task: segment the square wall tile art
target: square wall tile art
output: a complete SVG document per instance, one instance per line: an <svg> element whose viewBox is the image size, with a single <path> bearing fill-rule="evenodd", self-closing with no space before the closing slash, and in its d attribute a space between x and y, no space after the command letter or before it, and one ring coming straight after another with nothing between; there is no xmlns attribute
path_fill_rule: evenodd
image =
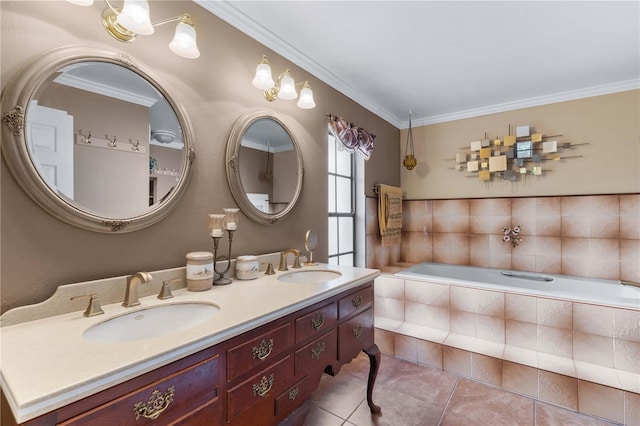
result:
<svg viewBox="0 0 640 426"><path fill-rule="evenodd" d="M472 177L482 181L490 181L494 179L502 179L510 182L517 181L519 176L529 175L540 176L551 170L543 163L582 157L582 155L573 155L568 152L577 146L589 144L585 143L560 142L554 139L564 135L546 135L534 132L530 125L515 127L515 135L511 135L513 126L509 125L509 134L501 139L498 137L491 139L485 134L483 139L471 142L466 146L459 148L454 158L444 159L448 161L454 161L453 170L467 172L467 177Z"/></svg>

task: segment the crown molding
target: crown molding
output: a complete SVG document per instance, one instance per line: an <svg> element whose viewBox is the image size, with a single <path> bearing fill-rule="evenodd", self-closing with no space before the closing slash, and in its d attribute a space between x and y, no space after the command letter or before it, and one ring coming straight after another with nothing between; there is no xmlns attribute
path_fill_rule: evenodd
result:
<svg viewBox="0 0 640 426"><path fill-rule="evenodd" d="M437 115L417 120L412 120L412 127L428 125L447 122L520 109L562 102L610 94L627 91L640 89L640 79L633 79L624 81L574 90L561 92L543 96L529 98L472 109L446 114ZM409 126L409 121L403 121L399 129L407 129Z"/></svg>
<svg viewBox="0 0 640 426"><path fill-rule="evenodd" d="M232 2L216 0L193 0L210 12L268 48L294 63L317 78L351 99L366 109L400 129L405 129L409 127L409 121L401 119L355 89L320 64L313 60L267 29L260 23L250 18L235 7ZM640 79L633 79L624 81L562 92L536 97L528 98L472 109L432 116L421 119L412 119L412 127L446 122L537 106L609 94L631 90L640 89Z"/></svg>
<svg viewBox="0 0 640 426"><path fill-rule="evenodd" d="M144 106L149 107L153 106L157 101L157 99L139 95L111 86L102 84L75 76L64 73L54 79L54 82L64 85L106 96Z"/></svg>

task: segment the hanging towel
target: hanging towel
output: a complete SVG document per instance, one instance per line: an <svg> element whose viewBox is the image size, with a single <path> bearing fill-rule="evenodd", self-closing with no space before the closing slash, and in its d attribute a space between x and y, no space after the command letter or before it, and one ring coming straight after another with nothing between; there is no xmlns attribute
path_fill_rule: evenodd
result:
<svg viewBox="0 0 640 426"><path fill-rule="evenodd" d="M402 216L402 189L398 187L382 184L378 184L378 218L383 247L400 244L401 240Z"/></svg>

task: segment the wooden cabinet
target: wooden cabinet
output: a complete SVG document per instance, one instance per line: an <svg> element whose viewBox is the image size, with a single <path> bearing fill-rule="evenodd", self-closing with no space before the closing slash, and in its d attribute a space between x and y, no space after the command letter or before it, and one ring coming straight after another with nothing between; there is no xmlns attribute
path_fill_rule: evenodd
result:
<svg viewBox="0 0 640 426"><path fill-rule="evenodd" d="M323 372L336 372L364 349L371 361L367 397L372 412L380 411L371 398L380 359L379 351L373 342L373 283L368 283L332 297L178 361L47 414L27 423L37 425L101 425L105 424L136 425L151 423L177 425L234 425L269 426L277 424L308 400L318 385ZM3 409L7 403L3 397Z"/></svg>

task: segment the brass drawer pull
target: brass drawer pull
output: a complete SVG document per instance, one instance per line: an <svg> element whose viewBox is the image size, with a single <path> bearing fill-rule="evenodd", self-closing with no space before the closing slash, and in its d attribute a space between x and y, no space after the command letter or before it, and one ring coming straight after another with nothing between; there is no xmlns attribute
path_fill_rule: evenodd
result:
<svg viewBox="0 0 640 426"><path fill-rule="evenodd" d="M316 347L311 349L311 353L312 357L313 358L317 360L319 359L321 354L325 349L325 344L324 342L320 342L315 346Z"/></svg>
<svg viewBox="0 0 640 426"><path fill-rule="evenodd" d="M357 325L352 331L353 337L354 335L357 339L358 338L361 336L362 332L362 327L359 325Z"/></svg>
<svg viewBox="0 0 640 426"><path fill-rule="evenodd" d="M173 400L175 390L175 386L170 386L164 394L158 390L154 390L147 402L137 402L133 408L137 421L141 416L153 420L158 418L163 411L167 409L169 405Z"/></svg>
<svg viewBox="0 0 640 426"><path fill-rule="evenodd" d="M299 392L299 387L294 387L289 393L289 399L291 400L295 400Z"/></svg>
<svg viewBox="0 0 640 426"><path fill-rule="evenodd" d="M274 381L274 373L271 373L269 377L263 376L260 382L256 384L253 384L253 395L258 396L262 398L266 397L273 385Z"/></svg>
<svg viewBox="0 0 640 426"><path fill-rule="evenodd" d="M316 331L317 331L321 329L324 325L326 318L325 314L318 314L311 320L312 328Z"/></svg>
<svg viewBox="0 0 640 426"><path fill-rule="evenodd" d="M356 295L352 300L352 304L355 308L359 308L361 306L362 302L362 296L360 295Z"/></svg>
<svg viewBox="0 0 640 426"><path fill-rule="evenodd" d="M252 351L253 359L259 358L257 359L263 360L267 358L271 353L274 345L273 338L269 339L269 341L263 340L259 346L253 346Z"/></svg>

